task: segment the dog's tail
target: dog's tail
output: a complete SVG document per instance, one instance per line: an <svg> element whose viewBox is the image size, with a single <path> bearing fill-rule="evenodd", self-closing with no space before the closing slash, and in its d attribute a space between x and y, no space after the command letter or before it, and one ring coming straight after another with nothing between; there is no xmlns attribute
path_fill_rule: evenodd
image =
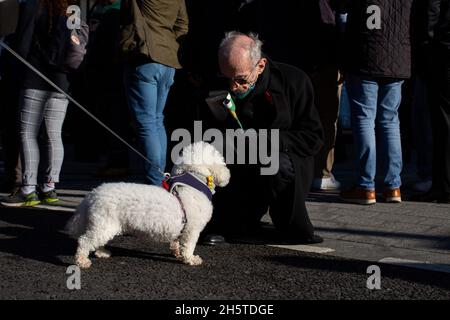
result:
<svg viewBox="0 0 450 320"><path fill-rule="evenodd" d="M73 237L78 237L84 233L86 229L87 219L87 209L88 207L86 199L84 199L77 208L75 214L71 217L67 223L64 232Z"/></svg>

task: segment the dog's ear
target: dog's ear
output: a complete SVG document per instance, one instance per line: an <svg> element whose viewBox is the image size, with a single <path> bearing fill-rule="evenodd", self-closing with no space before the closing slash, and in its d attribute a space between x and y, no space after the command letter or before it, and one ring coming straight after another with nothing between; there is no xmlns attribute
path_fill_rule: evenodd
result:
<svg viewBox="0 0 450 320"><path fill-rule="evenodd" d="M218 186L222 187L226 186L229 182L230 178L230 171L226 166L225 164L215 164L210 167L211 174L213 175L214 179L214 183Z"/></svg>

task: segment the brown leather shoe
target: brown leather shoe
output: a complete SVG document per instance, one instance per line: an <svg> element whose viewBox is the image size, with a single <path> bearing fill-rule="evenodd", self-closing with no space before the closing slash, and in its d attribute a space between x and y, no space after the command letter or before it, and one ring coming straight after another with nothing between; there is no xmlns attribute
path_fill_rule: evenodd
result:
<svg viewBox="0 0 450 320"><path fill-rule="evenodd" d="M375 204L376 202L376 197L375 190L369 190L357 188L341 192L341 199L347 202L352 203L367 205Z"/></svg>
<svg viewBox="0 0 450 320"><path fill-rule="evenodd" d="M396 189L385 189L383 193L383 197L387 203L400 203L402 202L401 197L401 193L399 188L394 188Z"/></svg>

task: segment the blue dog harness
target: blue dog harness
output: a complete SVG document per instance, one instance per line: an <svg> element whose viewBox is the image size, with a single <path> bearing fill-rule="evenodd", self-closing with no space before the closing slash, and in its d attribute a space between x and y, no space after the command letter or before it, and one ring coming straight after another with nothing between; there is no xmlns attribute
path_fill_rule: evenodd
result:
<svg viewBox="0 0 450 320"><path fill-rule="evenodd" d="M169 193L173 193L174 188L178 186L188 186L193 188L201 192L211 201L213 193L214 193L212 188L208 187L208 185L200 180L201 179L188 172L183 173L183 174L171 177L167 180L168 188Z"/></svg>
<svg viewBox="0 0 450 320"><path fill-rule="evenodd" d="M185 224L187 221L186 212L177 190L176 187L181 186L187 186L195 189L201 192L212 202L212 196L214 193L214 186L210 177L208 177L206 183L196 176L188 172L186 172L180 175L169 177L163 181L163 187L177 198L182 208L183 214L183 223Z"/></svg>

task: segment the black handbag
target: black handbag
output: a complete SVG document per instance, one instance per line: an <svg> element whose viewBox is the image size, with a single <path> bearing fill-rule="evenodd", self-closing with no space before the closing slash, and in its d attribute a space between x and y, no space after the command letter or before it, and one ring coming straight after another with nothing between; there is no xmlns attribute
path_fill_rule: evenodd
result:
<svg viewBox="0 0 450 320"><path fill-rule="evenodd" d="M84 59L89 38L89 26L81 20L79 28L77 28L70 30L67 25L67 17L64 16L54 17L52 32L50 32L48 41L45 45L38 42L36 44L42 54L41 55L48 65L61 72L70 72L78 69Z"/></svg>
<svg viewBox="0 0 450 320"><path fill-rule="evenodd" d="M89 39L89 27L86 23L82 21L79 29L73 29L70 36L70 42L68 46L63 67L64 68L70 71L78 69L83 61L86 54L87 49L86 49Z"/></svg>

